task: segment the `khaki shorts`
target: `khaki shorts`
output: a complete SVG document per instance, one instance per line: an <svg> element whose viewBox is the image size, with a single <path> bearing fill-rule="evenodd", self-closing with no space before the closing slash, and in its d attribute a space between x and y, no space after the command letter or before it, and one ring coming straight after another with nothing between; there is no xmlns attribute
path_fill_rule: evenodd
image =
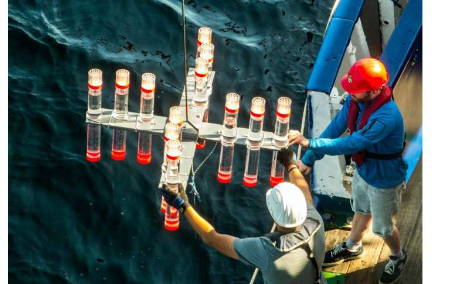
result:
<svg viewBox="0 0 451 284"><path fill-rule="evenodd" d="M377 188L370 185L363 180L357 172L356 170L353 177L352 184L352 189L351 206L354 212L366 215L372 215L372 229L374 234L384 238L392 235L394 227L393 217L397 214L401 200L402 189L406 188L404 182L394 187L388 188Z"/></svg>

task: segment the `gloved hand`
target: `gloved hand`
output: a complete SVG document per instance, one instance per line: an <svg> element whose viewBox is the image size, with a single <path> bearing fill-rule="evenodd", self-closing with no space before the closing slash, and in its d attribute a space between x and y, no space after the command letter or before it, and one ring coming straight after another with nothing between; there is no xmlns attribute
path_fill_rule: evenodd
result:
<svg viewBox="0 0 451 284"><path fill-rule="evenodd" d="M166 184L164 184L162 190L163 196L168 204L173 207L182 212L183 213L186 208L190 206L185 190L183 185L181 184L178 185L178 192L174 192L174 191L168 188Z"/></svg>
<svg viewBox="0 0 451 284"><path fill-rule="evenodd" d="M287 149L283 149L279 151L277 159L287 170L291 164L296 166L296 162L293 159L294 152L291 150Z"/></svg>

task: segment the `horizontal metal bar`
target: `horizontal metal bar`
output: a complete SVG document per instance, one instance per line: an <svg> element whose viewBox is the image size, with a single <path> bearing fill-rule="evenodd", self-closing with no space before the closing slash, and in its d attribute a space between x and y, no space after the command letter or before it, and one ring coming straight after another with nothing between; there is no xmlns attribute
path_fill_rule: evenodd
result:
<svg viewBox="0 0 451 284"><path fill-rule="evenodd" d="M185 121L182 127L182 155L180 159L179 170L179 181L186 187L188 182L195 152L197 139L201 138L212 141L220 141L223 126L219 124L203 122L204 114L208 107L208 101L203 104L194 104L194 70L190 68L187 79L188 107L188 119L195 127L199 128L199 133L188 123ZM128 112L126 119L116 119L113 115L113 109L101 108L101 116L93 117L86 113L86 123L97 124L112 128L135 132L143 132L155 135L164 135L164 127L168 120L168 117L155 115L152 121L143 123L138 120L139 113L132 112ZM275 135L271 132L263 132L263 139L261 145L261 149L276 151L281 149L271 144ZM238 128L235 144L240 145L247 145L248 128ZM185 95L184 89L180 102L180 106L185 117L186 108ZM215 72L212 72L207 85L207 93L211 93L214 76ZM162 173L159 185L160 189L165 180L165 173Z"/></svg>
<svg viewBox="0 0 451 284"><path fill-rule="evenodd" d="M112 128L131 131L140 131L148 133L155 134L164 135L164 127L167 121L167 117L161 116L154 116L153 122L142 123L137 120L139 113L129 112L126 119L117 119L112 116L113 110L101 108L101 115L97 118L90 118L87 114L86 119L86 123L99 124L107 127Z"/></svg>
<svg viewBox="0 0 451 284"><path fill-rule="evenodd" d="M136 113L129 112L128 116L126 120L118 120L113 117L111 109L102 109L102 114L98 119L86 118L86 123L98 124L117 129L126 130L135 132L139 131L156 135L163 135L167 117L159 116L154 116L154 122L142 123L137 120L138 114ZM211 141L220 141L223 125L211 123L202 123L198 135L189 124L184 123L182 130L182 139L184 143L188 139L195 144L197 137ZM263 131L263 140L261 146L262 149L271 150L279 150L282 148L272 145L274 134L275 133ZM234 144L242 145L247 145L248 128L237 128L237 139Z"/></svg>

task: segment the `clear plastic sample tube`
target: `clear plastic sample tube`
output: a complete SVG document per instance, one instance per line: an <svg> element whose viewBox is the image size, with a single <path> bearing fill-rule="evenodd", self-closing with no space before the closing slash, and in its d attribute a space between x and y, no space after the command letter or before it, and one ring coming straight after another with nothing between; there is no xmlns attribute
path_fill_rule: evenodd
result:
<svg viewBox="0 0 451 284"><path fill-rule="evenodd" d="M180 141L176 140L168 140L166 143L167 152L166 153L167 164L166 181L169 187L176 185L176 190L178 190L179 176L179 161L181 154L181 145Z"/></svg>
<svg viewBox="0 0 451 284"><path fill-rule="evenodd" d="M178 124L170 122L167 122L165 126L164 139L165 143L164 152L164 156L163 160L162 169L163 173L165 173L167 168L167 159L166 161L167 146L166 142L170 140L179 140L179 138L180 128Z"/></svg>
<svg viewBox="0 0 451 284"><path fill-rule="evenodd" d="M274 186L284 181L284 166L278 161L277 157L279 152L277 151L273 151L272 162L271 172L270 179L270 185L273 186Z"/></svg>
<svg viewBox="0 0 451 284"><path fill-rule="evenodd" d="M142 76L141 90L141 94L140 113L138 119L141 122L151 122L154 116L154 112L155 90L155 82L156 78L154 74L150 73L144 73Z"/></svg>
<svg viewBox="0 0 451 284"><path fill-rule="evenodd" d="M169 208L169 214L165 214L165 218L164 225L165 229L169 231L174 231L178 230L179 226L179 211L175 208L171 206Z"/></svg>
<svg viewBox="0 0 451 284"><path fill-rule="evenodd" d="M181 154L181 145L180 141L176 140L168 140L166 143L167 152L166 154L166 158L168 162L168 169L166 175L166 183L169 189L175 192L178 192L179 176L179 161ZM179 215L178 210L166 204L165 217L165 229L172 231L177 230L179 226Z"/></svg>
<svg viewBox="0 0 451 284"><path fill-rule="evenodd" d="M169 122L179 125L181 131L181 128L183 124L183 115L182 108L178 106L174 106L170 108L169 115L169 119L168 117Z"/></svg>
<svg viewBox="0 0 451 284"><path fill-rule="evenodd" d="M235 138L237 134L237 122L239 109L240 97L238 94L234 93L229 93L226 97L225 112L223 125L222 136L228 138Z"/></svg>
<svg viewBox="0 0 451 284"><path fill-rule="evenodd" d="M137 162L141 164L147 164L151 163L152 158L151 154L152 136L150 133L142 132L138 132L138 145L137 158Z"/></svg>
<svg viewBox="0 0 451 284"><path fill-rule="evenodd" d="M260 152L260 148L263 138L263 134L262 130L265 111L265 99L259 97L255 97L252 101L248 135L247 138L247 145L246 162L245 171L243 179L243 184L248 187L254 187L257 183Z"/></svg>
<svg viewBox="0 0 451 284"><path fill-rule="evenodd" d="M263 138L263 132L262 130L265 112L265 99L264 99L260 97L256 97L251 100L253 101L252 102L250 116L249 130L247 139L251 141L261 141Z"/></svg>
<svg viewBox="0 0 451 284"><path fill-rule="evenodd" d="M101 114L101 96L103 83L102 78L102 71L99 69L92 69L88 71L88 109L87 113L88 117L93 118L98 118Z"/></svg>
<svg viewBox="0 0 451 284"><path fill-rule="evenodd" d="M124 160L126 156L126 132L125 130L113 129L113 137L111 157L115 160L118 161Z"/></svg>
<svg viewBox="0 0 451 284"><path fill-rule="evenodd" d="M285 147L288 145L288 141L289 123L291 111L291 99L287 97L282 97L278 99L278 103L276 113L276 122L274 135L273 144L278 147Z"/></svg>
<svg viewBox="0 0 451 284"><path fill-rule="evenodd" d="M217 177L217 180L221 183L230 183L232 176L233 159L234 151L234 144L235 140L233 139L229 139L222 137L221 142L221 149L219 165Z"/></svg>
<svg viewBox="0 0 451 284"><path fill-rule="evenodd" d="M205 147L206 145L206 140L202 138L198 138L196 144L196 149L201 149ZM208 118L209 112L208 106L205 110L203 120L203 122L208 122Z"/></svg>
<svg viewBox="0 0 451 284"><path fill-rule="evenodd" d="M212 41L212 31L210 28L206 27L201 27L199 30L198 34L198 38L197 43L198 47L199 47L204 43L211 43ZM199 48L198 50L198 54L197 52L196 58L200 56L199 52Z"/></svg>
<svg viewBox="0 0 451 284"><path fill-rule="evenodd" d="M88 123L87 126L87 148L86 159L91 162L96 162L100 160L101 158L101 125Z"/></svg>
<svg viewBox="0 0 451 284"><path fill-rule="evenodd" d="M180 125L175 123L169 122L165 125L164 139L165 141L172 140L179 140Z"/></svg>
<svg viewBox="0 0 451 284"><path fill-rule="evenodd" d="M195 76L195 87L194 102L197 103L205 103L207 100L207 93L206 93L208 74L208 62L205 60L201 58L197 58L195 62L195 68L194 72Z"/></svg>
<svg viewBox="0 0 451 284"><path fill-rule="evenodd" d="M247 146L246 161L245 171L243 179L243 184L248 187L253 187L257 185L258 172L260 152L260 142L252 142L248 140Z"/></svg>
<svg viewBox="0 0 451 284"><path fill-rule="evenodd" d="M112 114L114 118L119 119L127 119L128 111L128 98L130 82L130 71L123 69L121 69L116 72L115 93L115 99L114 110Z"/></svg>
<svg viewBox="0 0 451 284"><path fill-rule="evenodd" d="M199 47L200 51L200 55L199 57L207 61L208 73L208 75L209 77L212 71L212 67L214 59L214 45L211 43L204 43Z"/></svg>
<svg viewBox="0 0 451 284"><path fill-rule="evenodd" d="M182 138L182 133L183 119L183 115L182 108L178 106L174 106L170 108L169 115L169 119L168 117L169 122L177 124L179 127L179 138L177 139L181 140Z"/></svg>

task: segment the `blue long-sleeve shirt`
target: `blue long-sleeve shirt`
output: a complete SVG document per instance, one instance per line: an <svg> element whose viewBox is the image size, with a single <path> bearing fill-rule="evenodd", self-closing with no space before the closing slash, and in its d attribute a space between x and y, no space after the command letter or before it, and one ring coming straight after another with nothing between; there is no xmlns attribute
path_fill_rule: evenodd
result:
<svg viewBox="0 0 451 284"><path fill-rule="evenodd" d="M366 125L361 129L356 131L351 135L340 137L346 130L350 104L352 96L348 96L344 106L320 136L316 139L310 139L309 149L302 159L303 163L310 166L317 160L321 159L326 155L348 155L356 153L364 149L372 153L387 154L397 153L403 149L404 137L404 127L402 115L393 100L383 105L370 116ZM393 187L405 181L407 165L404 160L400 158L389 160L382 160L365 157L364 161L357 169L360 176L369 184L378 188L386 188ZM356 124L356 130L366 105L357 104L360 109Z"/></svg>

